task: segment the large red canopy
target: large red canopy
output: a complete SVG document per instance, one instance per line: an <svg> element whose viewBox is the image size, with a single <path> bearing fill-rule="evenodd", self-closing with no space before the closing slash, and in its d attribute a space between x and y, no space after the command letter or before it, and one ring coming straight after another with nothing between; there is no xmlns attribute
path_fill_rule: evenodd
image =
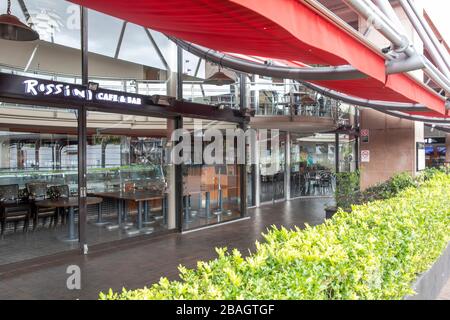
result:
<svg viewBox="0 0 450 320"><path fill-rule="evenodd" d="M337 65L350 64L368 76L364 79L323 81L315 81L316 84L351 95L366 99L389 101L421 103L430 109L430 113L439 116L446 114L444 101L436 94L408 75L404 74L386 75L385 70L385 60L383 56L339 26L316 12L306 4L297 0L163 0L135 0L131 1L117 0L70 0L89 8L210 48L221 51L322 65Z"/></svg>

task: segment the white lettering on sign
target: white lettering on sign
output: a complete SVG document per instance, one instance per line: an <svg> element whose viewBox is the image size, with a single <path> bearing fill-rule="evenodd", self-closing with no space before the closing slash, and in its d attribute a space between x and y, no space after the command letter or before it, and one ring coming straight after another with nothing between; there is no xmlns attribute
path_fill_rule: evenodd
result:
<svg viewBox="0 0 450 320"><path fill-rule="evenodd" d="M58 83L43 84L37 80L33 79L23 81L25 88L25 94L30 94L36 96L40 95L49 96L55 96L63 94L66 97L81 99L91 101L93 100L93 92L90 90L76 88L72 88L70 85L66 85ZM120 103L138 105L142 105L142 99L138 97L105 92L98 92L95 96L96 100L101 101L116 103Z"/></svg>
<svg viewBox="0 0 450 320"><path fill-rule="evenodd" d="M96 99L102 101L125 103L138 105L142 104L142 102L141 98L128 96L127 96L101 92L96 95Z"/></svg>

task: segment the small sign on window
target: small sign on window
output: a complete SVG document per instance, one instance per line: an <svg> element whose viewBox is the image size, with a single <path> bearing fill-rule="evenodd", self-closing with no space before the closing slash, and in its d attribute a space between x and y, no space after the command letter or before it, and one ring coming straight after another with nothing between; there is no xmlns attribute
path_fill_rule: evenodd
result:
<svg viewBox="0 0 450 320"><path fill-rule="evenodd" d="M365 162L366 163L370 162L370 150L362 150L361 153L361 162Z"/></svg>

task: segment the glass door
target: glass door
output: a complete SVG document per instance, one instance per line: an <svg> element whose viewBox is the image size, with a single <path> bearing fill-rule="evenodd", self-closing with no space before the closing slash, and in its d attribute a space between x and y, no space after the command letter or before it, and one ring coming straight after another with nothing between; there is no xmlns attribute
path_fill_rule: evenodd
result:
<svg viewBox="0 0 450 320"><path fill-rule="evenodd" d="M260 198L261 203L272 202L279 200L283 200L285 197L284 183L285 175L285 156L286 134L277 130L267 130L267 139L265 139L264 135L260 135L260 140L262 136L263 141L260 141L260 191L261 189ZM274 145L275 142L278 145Z"/></svg>

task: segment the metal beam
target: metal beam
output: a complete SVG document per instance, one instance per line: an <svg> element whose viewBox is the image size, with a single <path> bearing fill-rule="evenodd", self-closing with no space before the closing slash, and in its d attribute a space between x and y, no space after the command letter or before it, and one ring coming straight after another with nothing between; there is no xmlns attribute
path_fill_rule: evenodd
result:
<svg viewBox="0 0 450 320"><path fill-rule="evenodd" d="M311 78L324 77L327 73L324 69L318 68L309 68L312 69L317 69L319 75L312 76L310 75L306 76L302 73L308 68L279 67L264 65L241 59L232 57L228 55L174 38L170 39L190 52L198 56L213 62L219 61L222 65L238 71L253 74L272 76L276 73L276 77L281 78L298 80L305 86L310 88L330 97L352 104L369 107L388 109L393 110L416 111L429 111L423 104L401 103L385 101L376 101L349 96L305 81L304 79L300 80L293 76L301 74L301 78ZM339 73L344 70L340 69Z"/></svg>
<svg viewBox="0 0 450 320"><path fill-rule="evenodd" d="M175 221L176 227L179 232L183 231L183 164L174 164L174 176L175 206ZM174 121L174 129L183 129L183 117L176 117ZM175 142L175 145L179 143L181 142Z"/></svg>
<svg viewBox="0 0 450 320"><path fill-rule="evenodd" d="M119 56L119 52L120 54L121 47L123 40L123 39L127 24L127 21L124 21L122 25L122 28L119 37L114 57L116 60Z"/></svg>
<svg viewBox="0 0 450 320"><path fill-rule="evenodd" d="M394 50L398 52L405 52L409 56L416 54L411 46L410 48L409 40L404 36L400 35L397 31L395 27L387 18L373 3L369 1L359 0L343 0L343 2L361 16L372 23L373 25L377 26L377 30L381 32L394 46Z"/></svg>
<svg viewBox="0 0 450 320"><path fill-rule="evenodd" d="M406 114L403 113L398 111L382 110L376 110L383 113L399 118L407 120L416 121L433 124L435 124L450 125L450 118L435 118L425 117L414 115L414 116Z"/></svg>
<svg viewBox="0 0 450 320"><path fill-rule="evenodd" d="M234 57L191 43L171 37L169 37L172 41L185 50L199 57L203 58L212 62L237 71L247 73L252 73L270 77L300 80L339 80L364 79L368 76L353 67L348 65L326 67L304 68L300 68L270 65L266 64L259 64L246 60Z"/></svg>
<svg viewBox="0 0 450 320"><path fill-rule="evenodd" d="M417 12L413 10L409 2L405 0L400 0L399 2L407 16L409 20L421 39L425 47L428 51L434 63L438 66L440 71L444 73L444 75L448 77L450 74L450 70L443 59L443 58L434 44L431 40L419 18L416 14Z"/></svg>
<svg viewBox="0 0 450 320"><path fill-rule="evenodd" d="M405 35L399 33L394 24L369 0L343 0L345 3L362 17L377 26L377 30L387 39L392 42L394 49L397 53L403 53L410 57L412 57L418 54ZM425 57L422 54L421 56L425 64L424 71L434 82L450 94L450 80Z"/></svg>
<svg viewBox="0 0 450 320"><path fill-rule="evenodd" d="M374 0L374 1L383 13L393 22L400 32L404 33L404 29L402 24L391 4L388 0Z"/></svg>
<svg viewBox="0 0 450 320"><path fill-rule="evenodd" d="M177 47L177 99L181 100L182 98L183 100L183 51L182 47L178 46Z"/></svg>
<svg viewBox="0 0 450 320"><path fill-rule="evenodd" d="M157 53L159 58L164 65L167 71L170 72L171 70L170 66L169 65L163 55L156 42L150 32L147 28L143 27L153 47Z"/></svg>
<svg viewBox="0 0 450 320"><path fill-rule="evenodd" d="M418 70L423 69L427 66L426 65L421 55L415 55L411 57L406 57L403 59L399 59L388 61L386 63L386 74L390 75L391 74L401 73Z"/></svg>
<svg viewBox="0 0 450 320"><path fill-rule="evenodd" d="M24 81L31 80L36 80L43 86L59 84L72 90L83 91L87 87L80 85L22 76L11 74L0 73L0 100L4 102L32 105L50 106L57 108L78 108L84 105L90 110L94 111L124 114L130 114L164 118L173 118L177 116L207 119L211 119L236 123L240 123L245 120L245 117L240 111L227 108L221 110L217 107L213 106L178 100L172 97L161 96L157 95L150 96L99 88L97 94L93 94L92 99L88 101L80 98L68 97L61 93L57 95L46 95L40 92L35 95L25 93L25 88ZM123 95L127 97L141 100L141 104L137 105L131 105L126 103L98 100L95 96L99 93L115 96L119 96Z"/></svg>
<svg viewBox="0 0 450 320"><path fill-rule="evenodd" d="M24 0L18 0L19 5L24 15L27 22L31 22L31 16L25 3Z"/></svg>
<svg viewBox="0 0 450 320"><path fill-rule="evenodd" d="M448 52L444 49L431 28L427 22L424 18L418 11L413 2L410 1L400 0L400 2L406 13L405 7L409 7L412 11L412 13L416 16L418 21L420 25L424 30L427 37L426 38L430 41L426 41L427 43L431 41L430 46L434 46L437 51L438 55L442 58L448 70L450 70L450 57ZM409 13L408 16L409 18Z"/></svg>
<svg viewBox="0 0 450 320"><path fill-rule="evenodd" d="M384 101L376 101L372 100L364 99L357 97L351 96L326 88L307 82L301 82L304 86L320 93L328 97L345 102L346 103L366 107L383 110L415 111L423 111L425 112L430 110L425 106L420 104L404 103Z"/></svg>

